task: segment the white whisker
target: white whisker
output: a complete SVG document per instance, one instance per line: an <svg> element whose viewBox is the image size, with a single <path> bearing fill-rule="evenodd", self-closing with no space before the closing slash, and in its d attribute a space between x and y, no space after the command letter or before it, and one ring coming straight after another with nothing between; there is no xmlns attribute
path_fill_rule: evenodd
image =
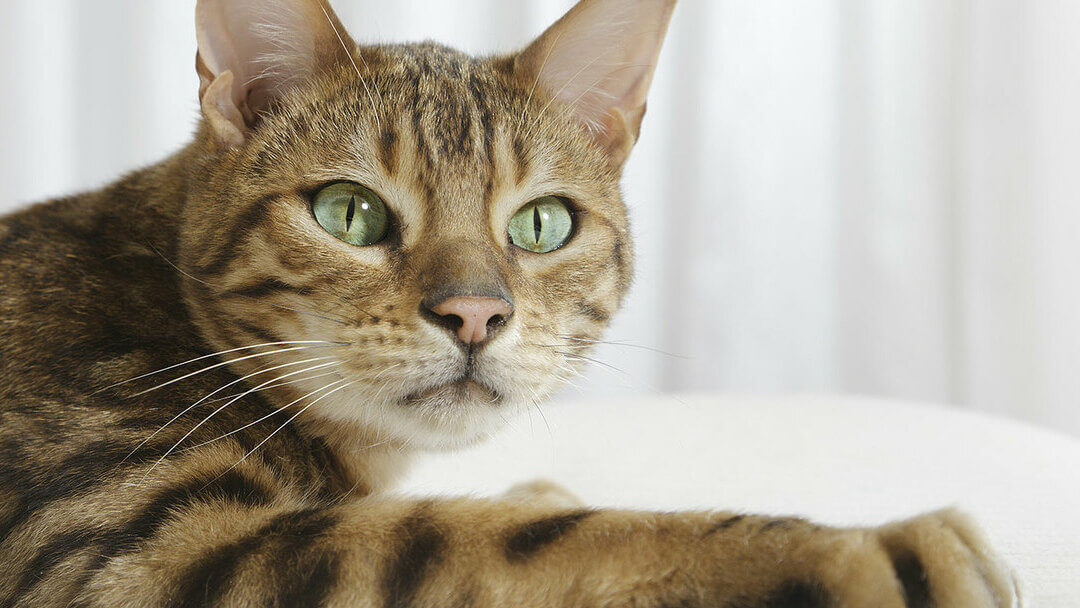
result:
<svg viewBox="0 0 1080 608"><path fill-rule="evenodd" d="M276 429L242 457L221 474L227 473L240 464L274 436L275 435L308 409L323 399L354 384L356 382L349 382L334 389L320 396L302 408L284 423Z"/></svg>
<svg viewBox="0 0 1080 608"><path fill-rule="evenodd" d="M597 359L578 354L559 351L560 354L568 358L585 361L607 368L624 375L629 376L631 375L629 373L617 367Z"/></svg>
<svg viewBox="0 0 1080 608"><path fill-rule="evenodd" d="M163 425L141 441L125 458L124 461L154 437L180 418L215 394L229 387L258 375L279 369L333 358L334 357L325 357L315 358L294 362L282 364L266 369L261 369L236 379L219 388L212 391L190 405L173 417ZM237 397L238 399L248 393L242 393Z"/></svg>
<svg viewBox="0 0 1080 608"><path fill-rule="evenodd" d="M269 390L285 386L289 386L329 376L337 375L339 372L331 371L293 380L270 385L260 390L260 392ZM232 394L209 400L205 403L217 403L234 397L241 393L232 393Z"/></svg>
<svg viewBox="0 0 1080 608"><path fill-rule="evenodd" d="M314 394L346 381L345 378L322 386L310 392L291 402L256 420L211 440L186 448L181 451L191 451L235 434L262 422L286 410L290 407Z"/></svg>
<svg viewBox="0 0 1080 608"><path fill-rule="evenodd" d="M533 405L540 415L544 423L546 428L549 435L549 438L553 440L553 435L551 427L540 405L540 401L536 401Z"/></svg>
<svg viewBox="0 0 1080 608"><path fill-rule="evenodd" d="M659 394L671 399L684 406L690 407L686 402L671 394L663 391L647 383L641 382L638 378L627 372L600 360L571 353L556 351L560 354L569 359L584 361L594 364L603 368L617 373L628 379L633 381L637 386L623 383L628 388L645 388L654 393Z"/></svg>
<svg viewBox="0 0 1080 608"><path fill-rule="evenodd" d="M692 358L685 356L672 353L648 346L621 341L611 341L593 340L572 336L562 335L561 338L577 342L585 343L591 345L607 345L620 346L639 349L648 351L663 355L681 359L689 360ZM574 345L568 345L566 346L574 347Z"/></svg>
<svg viewBox="0 0 1080 608"><path fill-rule="evenodd" d="M256 358L269 356L289 352L319 348L324 348L327 346L303 346L301 347L294 347L262 353L258 353L234 359L222 361L157 385L151 388L136 393L130 397L137 397L160 389L164 387L197 375L237 362Z"/></svg>
<svg viewBox="0 0 1080 608"><path fill-rule="evenodd" d="M197 357L172 365L118 382L111 384L96 391L91 394L96 394L105 390L180 367L192 363L209 358L232 353L240 351L263 347L274 346L306 344L345 345L348 343L316 340L308 340L306 341L290 341L272 342L239 347L227 350L215 352Z"/></svg>
<svg viewBox="0 0 1080 608"><path fill-rule="evenodd" d="M324 367L339 364L336 362L330 362L317 365L305 369L284 374L252 389L236 397L220 406L189 430L152 465L143 476L143 480L169 456L175 451L177 447L181 444L198 429L219 413L243 397L261 388L266 385L280 380L286 377L308 372Z"/></svg>

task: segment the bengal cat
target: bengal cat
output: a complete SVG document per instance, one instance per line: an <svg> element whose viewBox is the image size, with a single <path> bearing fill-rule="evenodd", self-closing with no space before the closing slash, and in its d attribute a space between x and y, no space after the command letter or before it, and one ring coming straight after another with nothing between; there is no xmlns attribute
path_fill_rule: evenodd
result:
<svg viewBox="0 0 1080 608"><path fill-rule="evenodd" d="M386 493L412 453L473 444L558 388L603 331L630 285L633 251L618 181L645 112L645 98L675 0L583 0L521 53L475 58L435 43L359 46L349 38L325 0L200 0L196 10L202 119L192 142L172 157L98 190L33 206L0 219L0 607L374 606L395 607L1009 607L1017 604L1011 577L970 522L951 510L871 529L836 529L798 520L718 512L660 513L589 509L570 503L553 488L539 487L497 499L410 500Z"/></svg>

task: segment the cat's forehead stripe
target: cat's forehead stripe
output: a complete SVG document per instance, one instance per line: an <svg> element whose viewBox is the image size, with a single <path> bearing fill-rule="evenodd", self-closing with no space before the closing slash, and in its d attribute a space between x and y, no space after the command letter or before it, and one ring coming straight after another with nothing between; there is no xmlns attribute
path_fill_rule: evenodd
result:
<svg viewBox="0 0 1080 608"><path fill-rule="evenodd" d="M388 176L394 176L396 169L397 155L398 135L394 125L389 121L383 128L378 142L377 153L377 157L384 170Z"/></svg>
<svg viewBox="0 0 1080 608"><path fill-rule="evenodd" d="M478 133L474 132L474 118L479 119L483 114L480 109L485 103L482 84L477 73L483 65L461 52L431 44L398 47L410 61L403 64L413 95L412 103L413 121L418 137L427 144L426 151L433 161L436 154L439 160L452 161L454 157L471 159L479 142L481 149L489 149L488 144L481 141L486 133L494 130L481 128Z"/></svg>
<svg viewBox="0 0 1080 608"><path fill-rule="evenodd" d="M447 213L467 212L477 218L496 203L495 191L506 185L523 186L531 167L527 147L510 118L521 115L522 99L517 99L497 61L474 58L452 49L429 43L414 45L394 45L375 49L382 56L373 64L387 67L372 74L372 79L389 111L379 136L370 143L373 155L387 176L396 178L419 197L425 212L425 230L436 231Z"/></svg>

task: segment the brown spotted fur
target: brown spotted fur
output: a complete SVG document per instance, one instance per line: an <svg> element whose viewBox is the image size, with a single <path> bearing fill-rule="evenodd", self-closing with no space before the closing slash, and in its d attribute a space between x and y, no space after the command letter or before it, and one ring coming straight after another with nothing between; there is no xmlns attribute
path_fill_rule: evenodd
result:
<svg viewBox="0 0 1080 608"><path fill-rule="evenodd" d="M875 529L832 529L797 520L719 513L651 513L583 509L549 487L517 492L503 499L418 501L382 495L416 447L453 447L482 439L500 419L549 395L577 366L584 341L598 338L631 282L632 246L619 190L621 166L559 105L542 112L548 97L530 94L534 79L516 68L514 57L477 58L429 43L355 48L365 83L347 61L330 62L317 78L279 98L235 148L221 143L205 120L191 144L170 158L95 192L42 203L0 220L0 606L304 606L471 607L500 606L798 607L1015 606L1010 580L970 522L949 511ZM340 179L358 180L382 192L395 214L391 239L361 251L327 236L310 217L310 195L321 184ZM512 297L516 313L482 351L471 353L479 383L441 389L468 356L422 313L425 300L450 292ZM578 228L569 246L542 257L507 244L508 217L528 199L554 192L574 201ZM334 356L333 375L254 391L205 421L174 452L169 449L224 402L214 399L166 424L203 395L231 396L304 365L239 380L242 375L322 356ZM221 360L214 357L132 382L126 380L216 351L289 339L339 342L239 361L143 394L147 388ZM358 382L283 426L296 410L273 411L335 377ZM269 346L226 356L272 353ZM229 437L190 449L264 418Z"/></svg>

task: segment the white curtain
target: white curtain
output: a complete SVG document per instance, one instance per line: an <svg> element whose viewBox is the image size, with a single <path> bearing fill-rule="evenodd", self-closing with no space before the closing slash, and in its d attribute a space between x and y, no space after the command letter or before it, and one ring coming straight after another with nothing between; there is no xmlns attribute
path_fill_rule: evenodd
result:
<svg viewBox="0 0 1080 608"><path fill-rule="evenodd" d="M606 346L580 389L588 395L675 391L863 393L938 401L1010 415L1080 434L1080 66L1080 1L1061 0L681 0L658 73L641 142L628 168L625 187L638 239L638 283L608 338L634 344ZM4 31L0 210L44 197L99 185L121 172L158 159L185 142L197 117L192 0L6 0L0 8ZM543 29L572 3L564 0L335 0L338 11L359 41L391 41L435 38L475 52L513 49Z"/></svg>

